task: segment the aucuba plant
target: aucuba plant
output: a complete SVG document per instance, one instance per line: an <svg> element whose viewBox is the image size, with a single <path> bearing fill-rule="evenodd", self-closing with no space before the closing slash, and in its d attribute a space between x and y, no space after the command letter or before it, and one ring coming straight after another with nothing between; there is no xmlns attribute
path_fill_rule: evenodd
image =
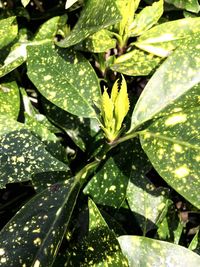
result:
<svg viewBox="0 0 200 267"><path fill-rule="evenodd" d="M111 142L112 142L117 138L120 136L122 129L123 131L122 123L129 110L129 99L128 97L126 81L123 75L122 74L122 79L120 83L119 79L117 79L114 84L112 88L110 96L109 95L107 91L107 88L104 88L104 91L101 98L101 116L102 120L101 127L105 133L105 137Z"/></svg>
<svg viewBox="0 0 200 267"><path fill-rule="evenodd" d="M200 188L200 101L200 6L198 0L143 0L56 0L52 1L20 0L0 0L0 267L141 267L200 267L200 234L199 230Z"/></svg>

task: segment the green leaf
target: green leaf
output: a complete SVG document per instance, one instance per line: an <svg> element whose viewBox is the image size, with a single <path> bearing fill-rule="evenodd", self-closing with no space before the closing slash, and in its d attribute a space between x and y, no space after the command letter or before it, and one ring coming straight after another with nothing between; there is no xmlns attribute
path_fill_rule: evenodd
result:
<svg viewBox="0 0 200 267"><path fill-rule="evenodd" d="M100 1L102 0L90 0L86 1L85 6L77 23L69 35L63 40L58 43L59 46L64 47L68 47L76 44L88 37L90 35L118 22L121 18L119 10L117 8L114 0Z"/></svg>
<svg viewBox="0 0 200 267"><path fill-rule="evenodd" d="M16 266L51 266L55 258L71 217L72 211L73 211L80 188L79 184L75 183L73 179L71 179L64 182L55 184L51 186L47 189L34 197L27 203L22 208L0 232L0 240L1 262L5 267Z"/></svg>
<svg viewBox="0 0 200 267"><path fill-rule="evenodd" d="M143 149L144 149L154 167L167 183L196 207L200 208L200 197L199 193L200 183L199 178L200 172L199 163L200 159L199 152L200 148L199 147L200 138L199 134L200 130L200 120L199 115L200 109L198 107L193 109L171 114L169 116L160 118L150 125L145 131L141 132L140 137Z"/></svg>
<svg viewBox="0 0 200 267"><path fill-rule="evenodd" d="M173 50L177 47L185 42L185 39L192 38L193 40L193 35L200 32L200 18L187 18L178 20L166 22L154 27L147 31L142 35L138 38L136 43L134 43L137 47L155 55L163 57L167 57L171 52Z"/></svg>
<svg viewBox="0 0 200 267"><path fill-rule="evenodd" d="M5 19L1 19L0 22L0 37L1 35L0 44L0 49L1 49L6 46L10 43L16 38L18 31L18 27L16 23L15 17L13 16Z"/></svg>
<svg viewBox="0 0 200 267"><path fill-rule="evenodd" d="M145 76L150 74L157 66L160 62L161 58L158 57L138 49L134 49L134 50L123 55L119 57L115 60L114 64L110 65L110 68L114 71L116 71L122 73L126 75L135 76Z"/></svg>
<svg viewBox="0 0 200 267"><path fill-rule="evenodd" d="M105 266L118 266L123 267L128 266L127 260L122 253L120 249L119 244L115 235L113 231L111 231L105 221L100 212L93 201L89 199L89 230L88 235L83 242L79 246L75 247L70 258L69 266L81 266L85 267L90 266L98 267ZM80 261L76 262L77 258Z"/></svg>
<svg viewBox="0 0 200 267"><path fill-rule="evenodd" d="M113 37L112 39L112 33L109 31L105 29L103 29L91 35L82 42L76 45L75 49L83 51L89 51L95 53L102 53L107 51L108 50L116 47L116 41Z"/></svg>
<svg viewBox="0 0 200 267"><path fill-rule="evenodd" d="M183 247L170 243L166 242L138 236L120 236L118 239L123 252L125 256L127 256L129 262L129 266L139 267L142 266L167 267L171 266L175 267L186 267L191 266L196 267L200 266L200 256Z"/></svg>
<svg viewBox="0 0 200 267"><path fill-rule="evenodd" d="M181 0L165 0L167 3L172 4L178 8L183 9L185 9L192 12L197 13L200 11L200 6L198 0L183 0L185 1Z"/></svg>
<svg viewBox="0 0 200 267"><path fill-rule="evenodd" d="M66 0L65 9L66 9L70 8L73 4L79 1L80 0Z"/></svg>
<svg viewBox="0 0 200 267"><path fill-rule="evenodd" d="M57 52L51 44L47 44L40 46L28 47L28 76L43 96L59 107L73 114L84 117L97 117L93 108L94 101L98 102L101 94L97 77L93 69L85 58L80 54L73 51L68 51L58 50Z"/></svg>
<svg viewBox="0 0 200 267"><path fill-rule="evenodd" d="M0 137L0 144L1 142L0 151L0 159L1 163L0 176L0 187L3 188L7 183L20 182L30 180L32 175L35 174L48 171L68 171L68 166L51 156L46 150L43 143L42 143L25 129L20 130L11 132L4 135Z"/></svg>
<svg viewBox="0 0 200 267"><path fill-rule="evenodd" d="M30 0L21 0L22 5L25 7L29 4Z"/></svg>
<svg viewBox="0 0 200 267"><path fill-rule="evenodd" d="M138 15L136 15L136 17L132 23L129 27L128 31L130 36L136 36L140 35L144 32L151 28L154 24L156 24L162 15L163 13L163 0L159 0L161 1L155 2L151 5L153 6L148 6L142 9Z"/></svg>
<svg viewBox="0 0 200 267"><path fill-rule="evenodd" d="M1 84L0 85L0 115L6 115L10 117L10 118L17 119L18 117L19 112L20 108L20 99L19 90L17 85L15 81L11 81L13 82L5 82ZM4 124L3 122L2 126Z"/></svg>
<svg viewBox="0 0 200 267"><path fill-rule="evenodd" d="M34 41L42 41L48 39L53 41L53 39L56 34L58 28L58 24L60 19L59 15L48 20L44 23L41 25L34 38Z"/></svg>
<svg viewBox="0 0 200 267"><path fill-rule="evenodd" d="M160 112L161 112L177 100L183 95L187 93L192 87L200 82L200 65L199 60L200 52L199 37L197 36L191 40L187 40L184 45L182 45L174 51L172 55L166 59L160 67L155 73L150 80L143 91L136 105L132 115L132 119L131 130L132 130L140 125L156 116Z"/></svg>
<svg viewBox="0 0 200 267"><path fill-rule="evenodd" d="M169 191L165 188L155 188L153 184L145 177L141 175L137 180L134 176L129 182L127 189L126 197L130 208L139 224L144 236L145 236L148 231L156 228L161 222L168 208L168 195Z"/></svg>

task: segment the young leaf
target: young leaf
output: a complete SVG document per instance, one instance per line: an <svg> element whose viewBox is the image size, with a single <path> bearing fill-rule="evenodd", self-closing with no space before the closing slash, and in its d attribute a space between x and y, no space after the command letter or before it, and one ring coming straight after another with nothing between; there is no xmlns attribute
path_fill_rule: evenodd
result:
<svg viewBox="0 0 200 267"><path fill-rule="evenodd" d="M193 109L171 114L168 116L160 118L148 127L146 131L141 132L140 139L144 150L147 154L154 167L167 183L196 207L200 208L200 197L199 193L200 183L199 178L200 172L199 163L200 159L199 154L200 149L199 146L200 138L199 134L200 130L200 120L199 115L200 109L198 107Z"/></svg>
<svg viewBox="0 0 200 267"><path fill-rule="evenodd" d="M138 38L136 43L134 43L135 46L148 52L156 55L162 57L166 57L177 47L185 42L185 39L192 38L194 34L200 33L200 18L186 18L178 20L166 22L156 26L147 31Z"/></svg>
<svg viewBox="0 0 200 267"><path fill-rule="evenodd" d="M115 60L114 64L110 65L110 68L114 71L116 71L122 73L126 75L135 76L145 76L150 74L157 66L160 62L161 58L158 57L138 49L134 49L134 50L123 55L119 57Z"/></svg>
<svg viewBox="0 0 200 267"><path fill-rule="evenodd" d="M21 209L1 231L0 234L0 240L1 262L5 267L16 266L40 266L42 267L51 266L55 258L71 217L72 211L73 211L80 188L79 184L75 183L73 178L64 182L55 184L38 194L22 207Z"/></svg>
<svg viewBox="0 0 200 267"><path fill-rule="evenodd" d="M187 40L184 45L182 45L177 49L173 53L170 57L168 57L165 61L155 73L150 80L143 91L137 103L133 112L132 117L131 130L137 127L143 123L151 119L166 108L172 103L188 92L192 87L200 82L200 67L199 60L200 52L199 39L198 35L191 40Z"/></svg>
<svg viewBox="0 0 200 267"><path fill-rule="evenodd" d="M19 112L20 108L20 99L19 90L16 82L14 81L10 82L7 82L0 84L0 115L5 115L11 117L9 118L17 119L18 117ZM1 124L4 125L4 124L5 123Z"/></svg>
<svg viewBox="0 0 200 267"><path fill-rule="evenodd" d="M1 136L0 137L0 144L1 142L0 151L0 160L1 164L0 175L0 188L6 187L4 186L9 183L26 181L30 180L32 175L35 174L48 171L68 171L68 166L54 158L51 154L47 152L45 148L43 143L42 143L28 131L24 129L14 131Z"/></svg>
<svg viewBox="0 0 200 267"><path fill-rule="evenodd" d="M156 24L158 20L159 20L163 13L163 0L159 0L161 1L155 2L151 5L153 6L148 6L142 9L138 15L136 15L136 17L132 23L129 27L128 32L129 30L129 36L136 36L140 35L144 32L151 28L154 24Z"/></svg>
<svg viewBox="0 0 200 267"><path fill-rule="evenodd" d="M160 266L165 267L173 266L174 267L185 267L192 266L196 267L200 265L200 257L196 253L192 252L184 247L179 246L171 243L166 242L138 236L120 236L118 239L121 247L124 254L128 259L129 263L129 266L139 267L142 266L147 266L147 262L149 266L160 267Z"/></svg>
<svg viewBox="0 0 200 267"><path fill-rule="evenodd" d="M0 37L1 35L0 44L0 49L1 49L6 46L10 43L16 38L18 31L18 27L16 23L15 17L13 16L5 19L0 19Z"/></svg>
<svg viewBox="0 0 200 267"><path fill-rule="evenodd" d="M78 43L86 38L90 35L118 22L119 21L121 17L118 8L117 8L114 0L100 1L102 0L87 0L85 6L77 23L69 35L63 40L58 43L59 46L63 47L67 47L72 46Z"/></svg>
<svg viewBox="0 0 200 267"><path fill-rule="evenodd" d="M59 107L73 114L84 117L96 117L96 114L93 108L94 101L98 102L101 94L97 77L93 69L85 58L80 54L73 51L57 51L51 44L49 44L38 46L28 46L28 76L43 96Z"/></svg>

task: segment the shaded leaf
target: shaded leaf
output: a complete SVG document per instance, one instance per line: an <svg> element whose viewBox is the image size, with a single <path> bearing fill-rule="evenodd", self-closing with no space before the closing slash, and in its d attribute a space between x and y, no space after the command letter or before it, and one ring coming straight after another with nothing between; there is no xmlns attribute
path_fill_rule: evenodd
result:
<svg viewBox="0 0 200 267"><path fill-rule="evenodd" d="M193 252L183 247L170 243L162 241L150 239L150 238L135 236L120 236L118 239L123 252L125 256L127 256L129 262L129 266L139 267L140 266L147 266L147 262L149 266L160 267L160 266L165 267L173 266L180 267L185 267L192 266L196 267L200 265L200 256Z"/></svg>
<svg viewBox="0 0 200 267"><path fill-rule="evenodd" d="M79 184L75 183L73 179L71 179L64 182L55 184L34 197L27 203L20 210L2 230L0 233L0 241L1 245L0 249L1 253L1 261L5 267L16 266L51 266L54 260L69 222L76 200L80 188Z"/></svg>
<svg viewBox="0 0 200 267"><path fill-rule="evenodd" d="M32 47L28 47L28 76L43 96L59 107L73 114L84 117L95 117L96 115L93 106L94 101L98 101L100 98L100 90L97 77L94 71L86 59L80 54L70 51L56 51L51 43L45 45Z"/></svg>
<svg viewBox="0 0 200 267"><path fill-rule="evenodd" d="M0 37L1 35L0 44L0 49L1 49L6 46L10 43L16 38L18 31L18 27L16 23L15 16L13 16L5 19L1 19L0 22Z"/></svg>
<svg viewBox="0 0 200 267"><path fill-rule="evenodd" d="M134 177L130 180L127 189L126 197L130 208L137 220L142 230L144 236L150 230L155 229L161 222L166 214L168 207L168 196L169 190L165 188L155 188L151 182L145 177L141 175L140 179L134 179Z"/></svg>
<svg viewBox="0 0 200 267"><path fill-rule="evenodd" d="M172 114L166 117L163 117L157 120L147 128L147 130L141 133L140 137L143 149L147 154L154 167L167 183L195 206L199 208L200 206L200 197L199 193L200 183L199 178L200 172L199 163L200 159L199 154L199 146L200 138L199 133L200 131L199 108L200 107Z"/></svg>
<svg viewBox="0 0 200 267"><path fill-rule="evenodd" d="M19 112L20 108L20 99L19 90L16 82L14 81L10 82L5 82L1 84L0 85L0 115L6 115L10 117L10 118L17 119L18 117ZM4 124L2 120L2 125Z"/></svg>
<svg viewBox="0 0 200 267"><path fill-rule="evenodd" d="M173 102L179 99L183 95L187 93L192 87L200 82L200 66L199 57L200 53L199 38L198 36L191 41L189 39L185 44L176 49L171 56L168 57L155 73L150 80L143 91L137 103L133 112L132 117L131 130L137 127L143 123L151 119L168 107Z"/></svg>
<svg viewBox="0 0 200 267"><path fill-rule="evenodd" d="M134 76L145 76L150 74L157 66L160 62L161 58L158 57L138 49L134 49L134 50L123 55L119 57L115 60L114 64L110 65L110 68L114 71L116 71L127 75Z"/></svg>
<svg viewBox="0 0 200 267"><path fill-rule="evenodd" d="M42 41L48 39L52 40L53 42L53 39L56 34L58 27L58 25L60 18L61 17L57 16L46 21L46 22L41 25L34 38L34 41Z"/></svg>
<svg viewBox="0 0 200 267"><path fill-rule="evenodd" d="M121 17L118 9L117 8L114 0L100 1L102 0L90 0L86 1L85 6L77 23L69 35L63 40L58 43L59 46L64 47L68 47L76 44L88 37L90 35L118 22L119 21Z"/></svg>
<svg viewBox="0 0 200 267"><path fill-rule="evenodd" d="M200 6L198 0L183 0L185 1L181 0L164 0L168 3L172 4L178 8L183 9L185 9L192 12L197 13L200 11Z"/></svg>
<svg viewBox="0 0 200 267"><path fill-rule="evenodd" d="M158 20L159 20L163 13L163 0L159 0L161 1L155 2L151 5L153 6L148 6L142 9L139 14L136 15L136 17L132 23L129 27L128 31L130 36L136 36L140 35L144 32L151 28L154 24L156 24Z"/></svg>
<svg viewBox="0 0 200 267"><path fill-rule="evenodd" d="M138 38L136 43L134 43L137 47L155 55L163 57L167 57L171 52L173 50L180 45L185 43L185 39L192 38L193 40L193 35L200 32L200 18L186 18L178 20L166 22L154 27L147 31Z"/></svg>
<svg viewBox="0 0 200 267"><path fill-rule="evenodd" d="M0 150L0 159L1 163L0 176L0 185L2 189L7 183L19 182L26 181L31 179L31 175L38 173L49 171L68 171L68 166L51 156L45 149L44 145L35 137L26 130L22 130L14 131L4 135L0 139L1 143Z"/></svg>

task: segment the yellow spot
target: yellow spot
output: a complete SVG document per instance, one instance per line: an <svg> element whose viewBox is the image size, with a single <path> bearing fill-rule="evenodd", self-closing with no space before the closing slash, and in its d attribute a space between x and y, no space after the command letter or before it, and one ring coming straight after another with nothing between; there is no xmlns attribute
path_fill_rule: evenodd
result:
<svg viewBox="0 0 200 267"><path fill-rule="evenodd" d="M5 250L2 248L0 248L0 256L1 256L5 254Z"/></svg>
<svg viewBox="0 0 200 267"><path fill-rule="evenodd" d="M92 247L88 247L88 250L93 251L94 251L94 248Z"/></svg>
<svg viewBox="0 0 200 267"><path fill-rule="evenodd" d="M59 208L56 213L56 217L57 216L61 213L61 210L63 209Z"/></svg>
<svg viewBox="0 0 200 267"><path fill-rule="evenodd" d="M17 158L17 162L21 162L24 163L25 161L24 157L22 156L21 156Z"/></svg>
<svg viewBox="0 0 200 267"><path fill-rule="evenodd" d="M44 81L47 81L51 79L53 77L51 75L47 75L45 76L44 77Z"/></svg>
<svg viewBox="0 0 200 267"><path fill-rule="evenodd" d="M6 258L4 257L1 258L1 263L5 263L6 262Z"/></svg>
<svg viewBox="0 0 200 267"><path fill-rule="evenodd" d="M178 115L173 115L168 118L165 122L166 127L167 126L171 126L176 125L176 124L185 122L187 119L187 118L186 114L180 114Z"/></svg>
<svg viewBox="0 0 200 267"><path fill-rule="evenodd" d="M84 70L80 70L78 74L80 75L84 75L85 71Z"/></svg>
<svg viewBox="0 0 200 267"><path fill-rule="evenodd" d="M200 160L200 156L199 155L195 157L195 159L198 163Z"/></svg>
<svg viewBox="0 0 200 267"><path fill-rule="evenodd" d="M35 267L39 267L40 265L40 261L38 260L36 260L34 265L32 266Z"/></svg>
<svg viewBox="0 0 200 267"><path fill-rule="evenodd" d="M182 178L187 176L190 172L190 171L186 166L182 166L174 170L175 176L179 178Z"/></svg>
<svg viewBox="0 0 200 267"><path fill-rule="evenodd" d="M155 242L152 242L152 246L153 248L157 248L157 249L161 248L159 243Z"/></svg>
<svg viewBox="0 0 200 267"><path fill-rule="evenodd" d="M24 231L28 231L29 229L26 225L23 229Z"/></svg>
<svg viewBox="0 0 200 267"><path fill-rule="evenodd" d="M111 187L110 185L109 191L115 191L116 190L116 186L112 185Z"/></svg>
<svg viewBox="0 0 200 267"><path fill-rule="evenodd" d="M181 146L177 144L174 144L173 147L174 151L178 153L184 152L183 151L183 150Z"/></svg>
<svg viewBox="0 0 200 267"><path fill-rule="evenodd" d="M147 139L151 137L150 133L146 132L144 135L144 139Z"/></svg>
<svg viewBox="0 0 200 267"><path fill-rule="evenodd" d="M37 238L32 242L37 246L41 245L41 240L38 236L38 238Z"/></svg>
<svg viewBox="0 0 200 267"><path fill-rule="evenodd" d="M40 228L36 229L35 229L31 232L36 233L40 233Z"/></svg>

